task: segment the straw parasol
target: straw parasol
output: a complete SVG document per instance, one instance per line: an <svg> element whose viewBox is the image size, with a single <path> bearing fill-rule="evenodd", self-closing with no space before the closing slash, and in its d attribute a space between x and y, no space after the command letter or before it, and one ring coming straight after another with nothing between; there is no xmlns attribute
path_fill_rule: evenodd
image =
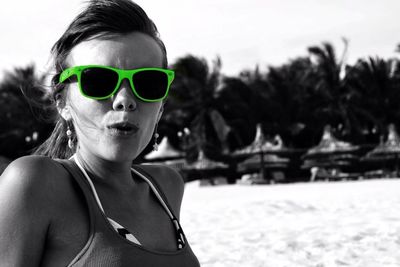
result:
<svg viewBox="0 0 400 267"><path fill-rule="evenodd" d="M306 157L308 157L324 155L341 154L354 152L358 150L359 146L352 145L351 143L346 142L338 140L337 138L333 136L331 126L327 124L324 128L324 130L320 143L316 146L309 149L306 154Z"/></svg>
<svg viewBox="0 0 400 267"><path fill-rule="evenodd" d="M366 157L368 158L381 157L396 157L399 153L400 155L400 138L393 123L388 126L388 134L386 142L381 141L381 143L375 148L371 151L367 153Z"/></svg>
<svg viewBox="0 0 400 267"><path fill-rule="evenodd" d="M241 171L248 169L256 168L260 168L260 164L264 164L265 167L270 168L286 168L290 160L287 158L283 158L276 155L270 154L264 154L262 159L260 155L255 155L249 158L238 164L238 170Z"/></svg>
<svg viewBox="0 0 400 267"><path fill-rule="evenodd" d="M267 141L266 141L264 136L262 132L261 125L257 123L256 130L256 135L254 141L248 146L242 149L237 150L232 153L234 155L244 155L255 154L263 152L276 152L282 150L287 150L284 146L283 142L280 136L276 135L273 142Z"/></svg>
<svg viewBox="0 0 400 267"><path fill-rule="evenodd" d="M304 169L310 169L312 173L311 181L316 178L313 172L322 174L323 173L330 173L330 177L338 177L342 178L342 170L346 168L348 169L355 165L354 164L359 161L359 157L355 154L359 150L359 146L353 145L351 143L338 140L332 133L331 125L326 125L320 142L317 146L310 148L303 157L304 161L302 167ZM352 176L348 172L345 176Z"/></svg>
<svg viewBox="0 0 400 267"><path fill-rule="evenodd" d="M365 155L361 160L364 163L366 163L369 170L380 170L384 173L391 169L393 171L394 169L395 173L394 174L390 174L390 176L397 176L399 172L400 143L400 138L398 134L394 125L391 123L388 127L388 133L386 141L382 138L380 144L372 150Z"/></svg>
<svg viewBox="0 0 400 267"><path fill-rule="evenodd" d="M208 170L220 168L228 168L228 165L224 163L211 160L206 157L203 150L200 150L196 161L190 164L189 164L188 168L190 169L201 170Z"/></svg>
<svg viewBox="0 0 400 267"><path fill-rule="evenodd" d="M146 160L167 159L174 158L178 158L183 156L183 153L175 149L171 146L169 142L168 137L165 136L160 143L157 151L153 151L148 154L144 157Z"/></svg>

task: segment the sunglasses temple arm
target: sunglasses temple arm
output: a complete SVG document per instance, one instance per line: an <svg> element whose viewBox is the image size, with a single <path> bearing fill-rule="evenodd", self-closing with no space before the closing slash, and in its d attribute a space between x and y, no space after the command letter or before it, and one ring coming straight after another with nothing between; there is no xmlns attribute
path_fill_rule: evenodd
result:
<svg viewBox="0 0 400 267"><path fill-rule="evenodd" d="M74 75L77 75L77 73L74 69L70 68L69 68L65 70L60 74L59 81L61 83L62 83L69 79Z"/></svg>

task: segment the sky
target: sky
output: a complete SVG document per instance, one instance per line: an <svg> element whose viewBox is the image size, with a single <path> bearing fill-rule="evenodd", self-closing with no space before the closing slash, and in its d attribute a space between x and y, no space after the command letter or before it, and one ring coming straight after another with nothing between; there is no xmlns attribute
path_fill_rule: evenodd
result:
<svg viewBox="0 0 400 267"><path fill-rule="evenodd" d="M325 42L330 42L335 46L338 56L342 54L344 46L342 40L343 36L349 40L347 62L352 65L357 59L372 56L391 58L400 56L395 50L400 41L400 19L398 14L400 7L400 0L211 0L137 0L157 26L161 36L167 47L169 61L173 63L177 58L190 54L207 59L210 63L219 55L222 60L222 72L227 75L236 75L242 70L253 69L258 65L261 70L266 70L268 66L279 66L299 56L308 56L307 48ZM45 74L48 68L51 47L72 20L86 4L81 0L60 1L56 0L3 0L0 11L0 79L5 71L9 71L16 67L22 67L34 62L40 74Z"/></svg>

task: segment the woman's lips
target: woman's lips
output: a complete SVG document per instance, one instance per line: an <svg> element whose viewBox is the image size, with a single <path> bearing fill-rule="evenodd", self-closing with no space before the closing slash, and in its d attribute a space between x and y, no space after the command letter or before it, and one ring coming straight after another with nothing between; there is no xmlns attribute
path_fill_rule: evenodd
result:
<svg viewBox="0 0 400 267"><path fill-rule="evenodd" d="M136 134L139 129L139 127L131 123L127 122L120 122L116 123L113 123L107 126L108 132L113 136L125 136L127 137Z"/></svg>

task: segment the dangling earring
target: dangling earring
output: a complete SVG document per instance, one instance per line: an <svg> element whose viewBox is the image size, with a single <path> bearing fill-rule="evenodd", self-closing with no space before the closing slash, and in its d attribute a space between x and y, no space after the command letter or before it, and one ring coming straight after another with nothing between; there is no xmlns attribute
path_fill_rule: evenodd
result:
<svg viewBox="0 0 400 267"><path fill-rule="evenodd" d="M158 143L157 143L159 135L157 131L157 124L155 128L154 138L153 151L158 151Z"/></svg>
<svg viewBox="0 0 400 267"><path fill-rule="evenodd" d="M68 124L66 134L67 134L68 140L68 147L72 150L74 146L72 138L72 132Z"/></svg>

